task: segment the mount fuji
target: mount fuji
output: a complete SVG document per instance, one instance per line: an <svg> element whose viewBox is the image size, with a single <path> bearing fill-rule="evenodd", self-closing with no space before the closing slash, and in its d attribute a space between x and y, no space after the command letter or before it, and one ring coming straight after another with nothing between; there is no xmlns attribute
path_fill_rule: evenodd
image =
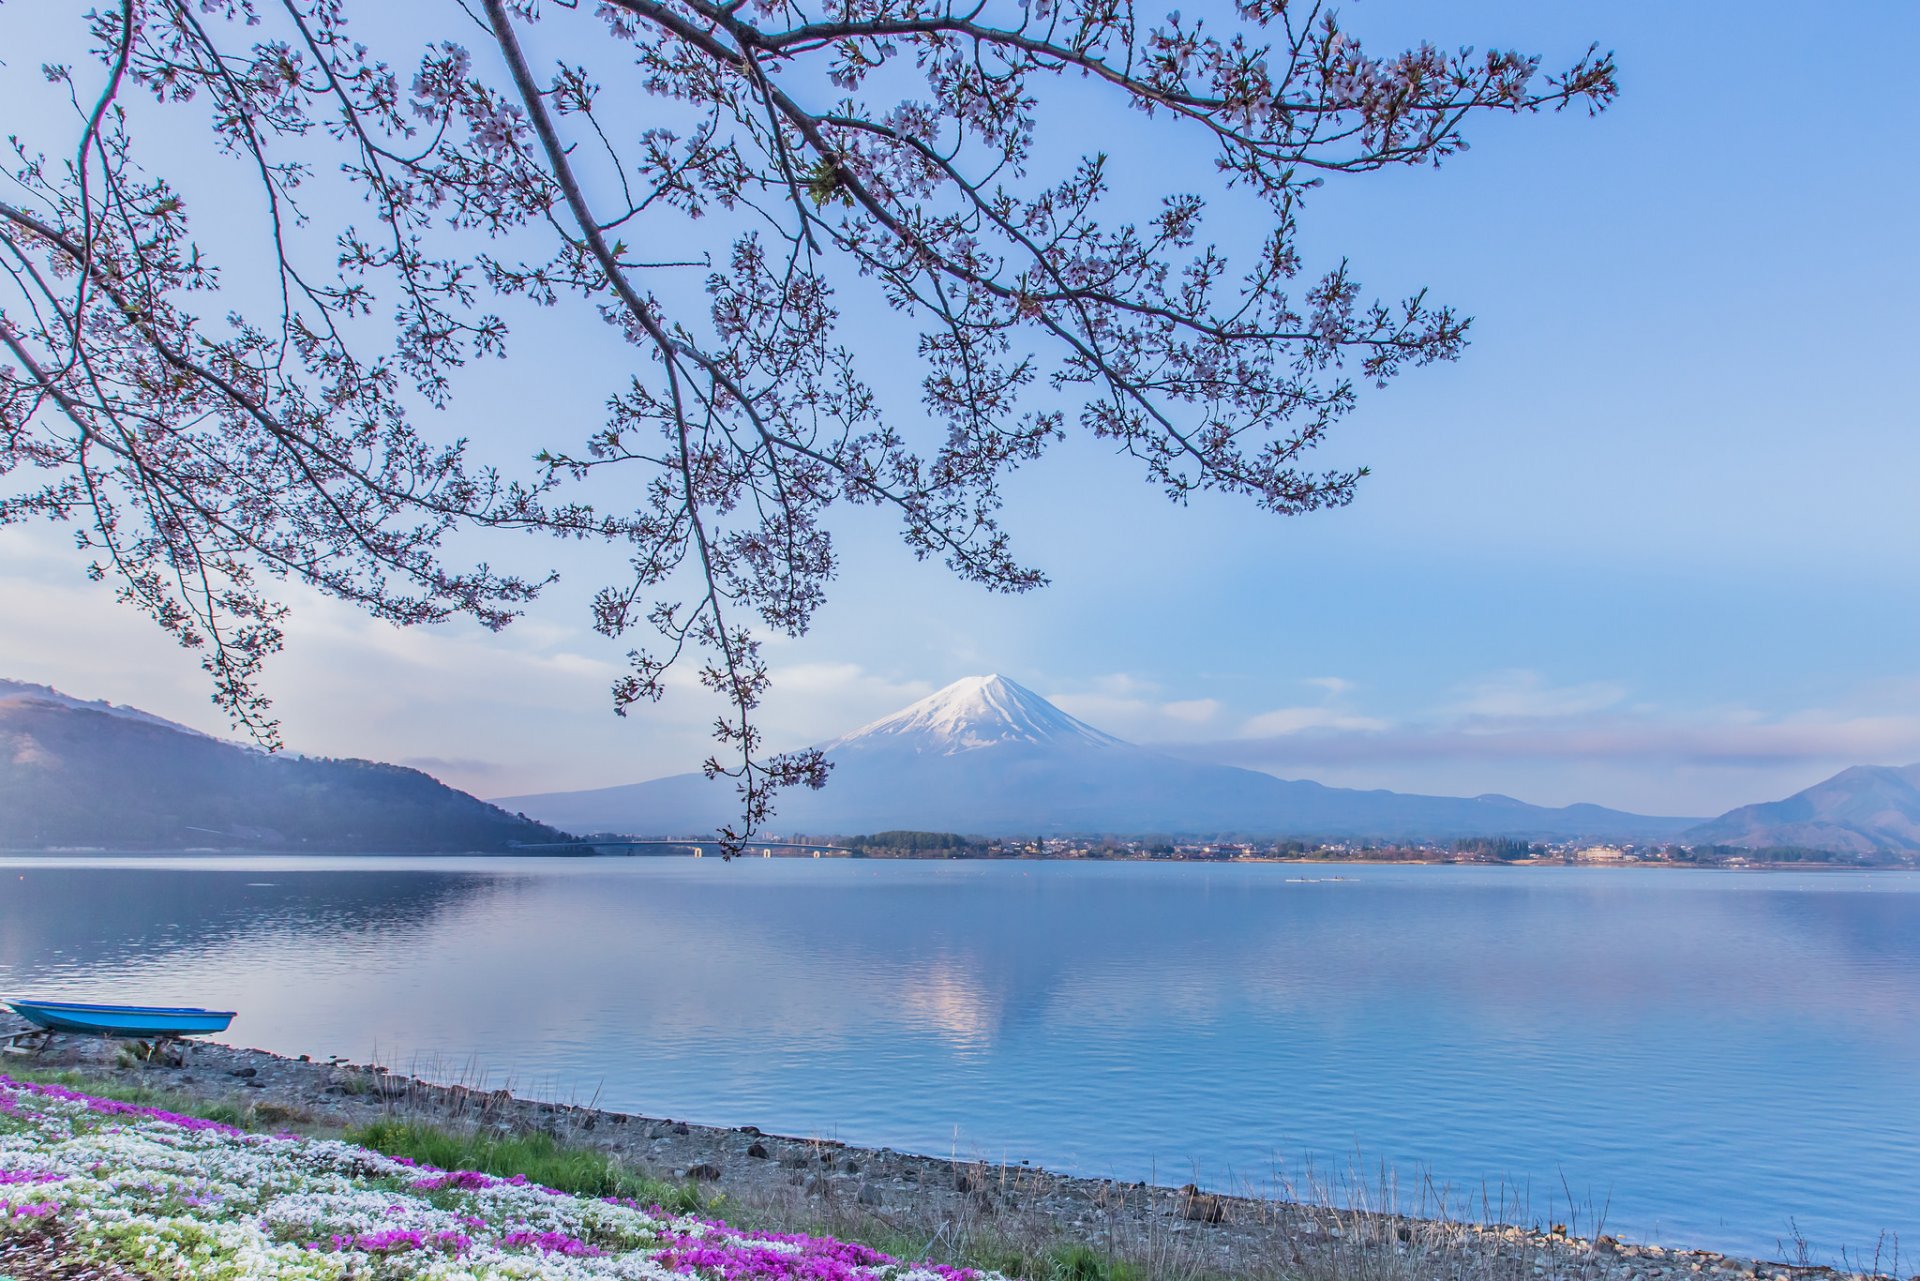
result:
<svg viewBox="0 0 1920 1281"><path fill-rule="evenodd" d="M945 830L980 836L1145 833L1398 839L1492 836L1653 840L1669 838L1698 820L1641 816L1587 804L1545 809L1499 795L1453 798L1334 788L1224 765L1182 759L1131 744L1086 724L1009 679L991 675L965 678L885 718L819 745L834 766L824 790L783 792L774 826L784 832L848 834L896 829ZM682 835L712 831L735 816L733 788L695 773L594 790L507 797L494 803L571 831Z"/></svg>

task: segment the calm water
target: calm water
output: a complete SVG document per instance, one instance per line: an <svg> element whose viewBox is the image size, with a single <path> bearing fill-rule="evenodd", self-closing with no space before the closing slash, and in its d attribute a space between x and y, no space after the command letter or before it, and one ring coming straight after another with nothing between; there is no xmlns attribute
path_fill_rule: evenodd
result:
<svg viewBox="0 0 1920 1281"><path fill-rule="evenodd" d="M0 992L202 1003L241 1010L232 1039L274 1050L492 1075L497 1085L675 1117L1135 1178L1271 1187L1359 1165L1467 1193L1524 1198L1527 1219L1594 1221L1624 1235L1776 1256L1795 1223L1824 1255L1898 1232L1920 1254L1920 877L1471 868L1363 868L1237 867L812 861L0 858Z"/></svg>

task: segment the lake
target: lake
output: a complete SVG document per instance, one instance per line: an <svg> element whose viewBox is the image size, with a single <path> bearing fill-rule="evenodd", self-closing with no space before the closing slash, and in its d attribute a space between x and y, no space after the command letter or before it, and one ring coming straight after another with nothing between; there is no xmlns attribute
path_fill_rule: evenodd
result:
<svg viewBox="0 0 1920 1281"><path fill-rule="evenodd" d="M39 856L0 858L0 992L234 1007L233 1041L289 1054L334 1055L653 1115L1134 1179L1271 1190L1395 1182L1410 1205L1424 1186L1519 1219L1746 1254L1785 1258L1797 1229L1820 1257L1870 1253L1885 1232L1920 1252L1920 875L1639 870L770 860Z"/></svg>

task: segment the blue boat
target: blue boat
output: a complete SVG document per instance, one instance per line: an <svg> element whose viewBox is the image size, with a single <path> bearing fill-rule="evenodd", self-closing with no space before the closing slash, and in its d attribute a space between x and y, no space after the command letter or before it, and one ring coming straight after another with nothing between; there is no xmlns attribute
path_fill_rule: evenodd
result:
<svg viewBox="0 0 1920 1281"><path fill-rule="evenodd" d="M22 998L4 1001L16 1014L46 1031L124 1037L164 1038L225 1032L235 1015L234 1011L217 1011L191 1007L160 1007L34 1000Z"/></svg>

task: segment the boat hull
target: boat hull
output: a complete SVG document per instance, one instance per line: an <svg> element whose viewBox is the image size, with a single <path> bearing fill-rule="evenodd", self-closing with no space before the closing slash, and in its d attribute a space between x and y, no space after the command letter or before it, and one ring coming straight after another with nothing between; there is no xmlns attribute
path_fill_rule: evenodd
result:
<svg viewBox="0 0 1920 1281"><path fill-rule="evenodd" d="M154 1007L29 1000L12 1000L5 1003L21 1017L43 1029L51 1031L127 1037L166 1037L210 1034L225 1031L235 1016L235 1011L217 1011L191 1007Z"/></svg>

